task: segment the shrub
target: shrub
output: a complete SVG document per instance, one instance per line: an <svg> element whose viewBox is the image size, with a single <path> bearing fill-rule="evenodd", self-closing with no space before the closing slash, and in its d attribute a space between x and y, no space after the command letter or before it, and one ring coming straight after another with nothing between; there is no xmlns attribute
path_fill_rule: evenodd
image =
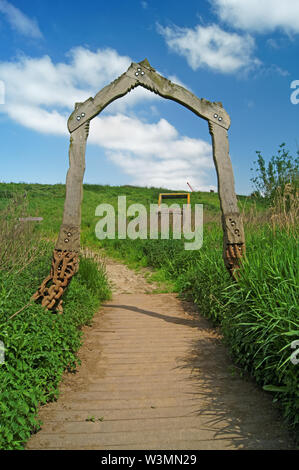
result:
<svg viewBox="0 0 299 470"><path fill-rule="evenodd" d="M263 197L272 203L278 190L283 194L286 185L291 185L294 189L298 188L299 174L299 150L296 157L291 156L289 152L286 148L286 144L282 143L279 147L277 155L272 156L267 165L260 151L256 151L258 157L254 163L255 165L256 176L251 178L256 190L256 194Z"/></svg>
<svg viewBox="0 0 299 470"><path fill-rule="evenodd" d="M43 309L39 304L28 302L42 280L48 274L53 248L51 243L40 240L32 226L18 222L18 216L26 216L26 198L14 196L1 214L0 240L0 339L5 345L5 362L0 365L0 449L22 449L32 432L36 431L40 425L36 417L39 405L58 397L58 386L65 369L74 370L78 363L76 353L81 344L81 326L90 322L95 311L99 308L100 302L110 296L105 272L102 266L97 266L93 260L82 257L79 273L74 277L64 296L64 314L59 315Z"/></svg>

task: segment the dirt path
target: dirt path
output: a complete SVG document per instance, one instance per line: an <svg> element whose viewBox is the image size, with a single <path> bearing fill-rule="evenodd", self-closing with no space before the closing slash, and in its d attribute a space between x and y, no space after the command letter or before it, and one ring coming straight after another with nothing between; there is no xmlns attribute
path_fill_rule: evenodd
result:
<svg viewBox="0 0 299 470"><path fill-rule="evenodd" d="M58 400L41 408L39 416L43 422L42 430L32 437L27 445L28 449L153 449L181 450L188 449L293 449L291 440L272 405L270 397L253 384L232 373L234 368L216 330L212 328L209 322L198 315L192 304L180 301L174 294L152 294L156 285L149 285L141 275L114 261L107 260L107 271L114 287L113 298L95 315L92 327L84 327L84 344L78 353L82 363L76 374L65 374L60 390L61 394Z"/></svg>
<svg viewBox="0 0 299 470"><path fill-rule="evenodd" d="M105 259L105 264L108 277L113 295L126 294L152 293L158 286L154 283L149 283L142 274L136 272L128 268L127 266L109 258ZM144 269L145 274L148 270Z"/></svg>

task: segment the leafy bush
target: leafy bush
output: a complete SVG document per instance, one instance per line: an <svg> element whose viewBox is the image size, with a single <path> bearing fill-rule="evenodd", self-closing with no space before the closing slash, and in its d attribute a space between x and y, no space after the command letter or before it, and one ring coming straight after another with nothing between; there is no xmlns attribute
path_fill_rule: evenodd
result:
<svg viewBox="0 0 299 470"><path fill-rule="evenodd" d="M256 176L251 179L256 189L256 194L262 196L269 201L273 202L278 189L283 193L286 185L290 185L294 188L298 188L299 176L299 150L296 157L291 156L289 152L286 148L286 144L282 143L279 147L277 155L272 156L267 165L260 151L256 151L258 157L254 163L255 165Z"/></svg>
<svg viewBox="0 0 299 470"><path fill-rule="evenodd" d="M52 250L52 246L48 244L39 245L40 256L24 269L20 275L15 271L10 272L0 271L0 340L5 344L5 362L0 365L0 449L22 449L30 434L39 428L36 416L39 405L58 397L58 385L65 369L74 370L78 362L76 353L81 344L81 326L90 322L94 313L99 307L101 301L110 296L104 271L98 268L92 260L82 258L80 271L73 279L64 297L64 315L54 314L33 303L10 320L11 315L25 305L42 280L48 273Z"/></svg>

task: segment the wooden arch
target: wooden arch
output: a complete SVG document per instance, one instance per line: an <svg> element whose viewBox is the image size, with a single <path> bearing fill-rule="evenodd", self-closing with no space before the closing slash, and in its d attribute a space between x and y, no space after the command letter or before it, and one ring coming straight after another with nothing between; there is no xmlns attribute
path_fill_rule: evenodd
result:
<svg viewBox="0 0 299 470"><path fill-rule="evenodd" d="M200 99L183 87L173 83L156 72L146 59L139 63L132 63L126 72L110 84L102 89L94 98L90 98L83 103L76 103L75 108L68 121L68 127L70 134L69 161L69 168L66 180L66 194L63 219L53 256L51 272L34 295L34 300L41 300L43 306L49 309L55 309L62 312L62 295L69 282L78 269L78 256L80 249L80 232L81 218L82 186L85 167L85 152L90 120L96 116L113 101L125 95L137 86L141 86L159 95L164 98L173 100L189 109L198 116L208 121L209 129L212 139L213 157L218 179L218 191L222 215L223 239L223 256L225 264L232 275L239 266L240 259L245 252L245 240L242 220L238 208L234 185L233 169L229 155L229 146L227 132L230 126L230 117L220 103Z"/></svg>

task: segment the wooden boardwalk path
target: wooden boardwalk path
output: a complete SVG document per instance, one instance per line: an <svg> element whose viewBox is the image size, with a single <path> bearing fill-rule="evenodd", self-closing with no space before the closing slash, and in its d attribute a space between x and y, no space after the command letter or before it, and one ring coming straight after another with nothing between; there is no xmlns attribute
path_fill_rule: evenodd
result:
<svg viewBox="0 0 299 470"><path fill-rule="evenodd" d="M61 394L58 400L41 408L39 415L43 422L42 430L31 437L27 449L164 449L169 450L202 449L292 449L292 442L272 405L270 397L251 382L240 378L236 373L218 334L208 321L198 315L191 304L179 301L174 294L121 293L114 295L112 301L108 302L95 317L92 327L84 328L84 344L79 353L82 363L76 374L66 374L60 388Z"/></svg>

